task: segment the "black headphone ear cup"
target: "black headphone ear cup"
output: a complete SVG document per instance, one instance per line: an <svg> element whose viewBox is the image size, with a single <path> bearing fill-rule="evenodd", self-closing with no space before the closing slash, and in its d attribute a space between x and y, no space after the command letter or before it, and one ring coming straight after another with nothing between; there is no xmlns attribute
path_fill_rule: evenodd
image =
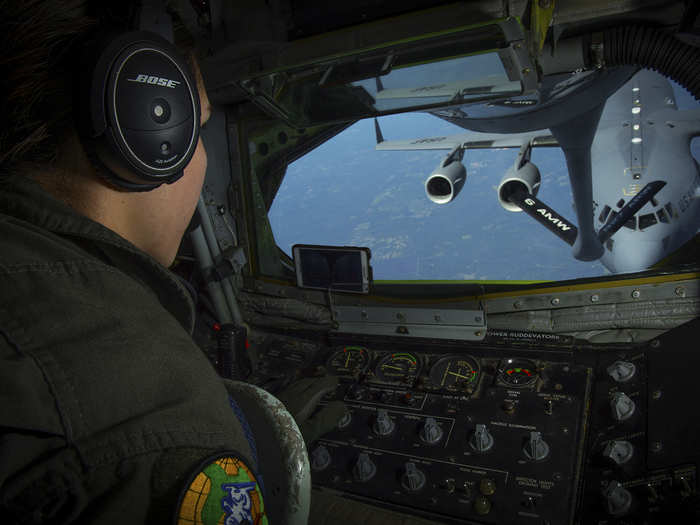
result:
<svg viewBox="0 0 700 525"><path fill-rule="evenodd" d="M163 183L171 183L180 178L195 151L199 135L200 111L197 86L187 64L172 44L155 34L144 32L132 32L119 35L102 44L90 72L88 96L78 103L88 102L87 114L81 119L82 134L87 140L96 142L91 149L104 166L110 171L112 181L128 189L151 189Z"/></svg>

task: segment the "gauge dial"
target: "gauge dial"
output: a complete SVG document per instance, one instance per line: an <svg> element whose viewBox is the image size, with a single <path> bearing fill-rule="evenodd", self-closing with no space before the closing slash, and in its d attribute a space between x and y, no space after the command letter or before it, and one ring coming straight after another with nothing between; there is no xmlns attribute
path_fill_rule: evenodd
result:
<svg viewBox="0 0 700 525"><path fill-rule="evenodd" d="M430 370L430 379L433 386L452 391L461 391L474 386L478 383L480 368L478 362L473 358L469 356L448 356L437 361Z"/></svg>
<svg viewBox="0 0 700 525"><path fill-rule="evenodd" d="M417 378L420 371L420 361L412 354L404 352L398 352L389 354L381 359L375 370L375 374L380 381L397 382L411 383Z"/></svg>
<svg viewBox="0 0 700 525"><path fill-rule="evenodd" d="M507 386L516 387L524 387L533 385L537 380L538 376L537 367L533 361L522 359L507 359L501 363L498 379Z"/></svg>
<svg viewBox="0 0 700 525"><path fill-rule="evenodd" d="M358 346L346 346L336 350L330 357L327 362L327 367L330 372L337 375L353 375L364 372L368 367L370 360L369 353L366 348Z"/></svg>

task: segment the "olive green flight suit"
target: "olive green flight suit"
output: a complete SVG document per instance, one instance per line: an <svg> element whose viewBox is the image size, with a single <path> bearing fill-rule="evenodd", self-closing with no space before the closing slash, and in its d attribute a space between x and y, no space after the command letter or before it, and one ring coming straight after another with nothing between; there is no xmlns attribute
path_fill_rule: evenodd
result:
<svg viewBox="0 0 700 525"><path fill-rule="evenodd" d="M173 523L179 495L202 461L218 452L234 450L254 472L258 468L254 440L231 408L226 388L191 337L194 321L193 300L174 274L113 231L81 215L48 194L32 181L16 175L0 182L0 522L5 523Z"/></svg>

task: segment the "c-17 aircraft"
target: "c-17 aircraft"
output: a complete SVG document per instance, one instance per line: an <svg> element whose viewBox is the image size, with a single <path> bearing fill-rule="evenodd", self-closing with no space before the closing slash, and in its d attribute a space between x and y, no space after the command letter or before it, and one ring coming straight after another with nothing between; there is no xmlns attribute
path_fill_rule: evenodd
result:
<svg viewBox="0 0 700 525"><path fill-rule="evenodd" d="M700 110L678 110L671 85L662 75L648 70L639 70L603 103L582 114L571 105L580 94L570 94L558 102L559 112L544 104L530 113L529 126L520 114L489 121L471 118L461 109L433 111L435 115L467 129L481 130L449 136L393 141L385 141L377 124L377 150L452 150L425 181L427 196L438 205L453 201L466 182L467 174L461 160L465 150L485 148L521 148L514 165L504 175L497 188L497 198L504 209L513 212L526 211L572 246L574 257L581 260L598 260L613 273L641 271L672 253L695 235L700 214L700 176L697 163L691 154L689 141L700 134ZM536 198L541 182L539 170L530 159L532 148L561 146L566 155L579 228ZM379 95L386 98L401 97L399 90L384 90ZM574 112L573 118L562 118L562 111ZM443 84L438 89L456 89L460 87ZM519 133L504 133L510 126ZM551 122L549 129L540 129L546 122ZM571 80L565 80L560 84L571 85Z"/></svg>

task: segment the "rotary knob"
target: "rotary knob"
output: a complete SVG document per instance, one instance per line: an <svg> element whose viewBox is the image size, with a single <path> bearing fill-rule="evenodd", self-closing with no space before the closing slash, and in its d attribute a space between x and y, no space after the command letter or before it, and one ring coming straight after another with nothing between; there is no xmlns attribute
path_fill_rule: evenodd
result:
<svg viewBox="0 0 700 525"><path fill-rule="evenodd" d="M372 461L367 453L360 453L353 468L353 475L356 480L360 482L365 482L373 478L376 473L376 465Z"/></svg>
<svg viewBox="0 0 700 525"><path fill-rule="evenodd" d="M616 392L611 399L611 406L613 418L618 421L623 421L628 419L635 413L635 402L627 396L624 392Z"/></svg>
<svg viewBox="0 0 700 525"><path fill-rule="evenodd" d="M549 453L549 446L541 437L541 432L531 432L528 440L523 448L523 452L528 459L535 461L539 461L545 459Z"/></svg>
<svg viewBox="0 0 700 525"><path fill-rule="evenodd" d="M401 479L401 484L406 490L414 492L418 491L424 487L426 482L426 475L420 470L416 466L413 462L407 462L404 467L404 472Z"/></svg>
<svg viewBox="0 0 700 525"><path fill-rule="evenodd" d="M475 512L480 515L485 515L489 513L492 505L490 500L485 496L479 496L475 498L473 505Z"/></svg>
<svg viewBox="0 0 700 525"><path fill-rule="evenodd" d="M608 375L615 381L621 383L629 381L635 374L636 370L635 364L627 361L616 361L606 369Z"/></svg>
<svg viewBox="0 0 700 525"><path fill-rule="evenodd" d="M331 457L329 452L327 448L322 445L318 445L314 450L311 455L311 468L315 471L322 471L330 465L331 461Z"/></svg>
<svg viewBox="0 0 700 525"><path fill-rule="evenodd" d="M484 424L477 424L475 432L473 433L469 443L473 450L481 453L486 452L492 448L494 443L494 439Z"/></svg>
<svg viewBox="0 0 700 525"><path fill-rule="evenodd" d="M613 461L618 465L621 465L628 462L633 457L634 447L630 442L625 440L612 440L608 442L603 451L603 456Z"/></svg>
<svg viewBox="0 0 700 525"><path fill-rule="evenodd" d="M380 391L376 396L377 401L384 404L388 404L391 400L392 399L392 395L388 392L384 391Z"/></svg>
<svg viewBox="0 0 700 525"><path fill-rule="evenodd" d="M494 494L496 490L496 485L494 480L489 478L481 478L479 485L479 489L482 495L486 496L490 496Z"/></svg>
<svg viewBox="0 0 700 525"><path fill-rule="evenodd" d="M394 421L389 417L388 412L384 409L379 409L373 426L373 430L377 436L386 436L392 433L395 427Z"/></svg>
<svg viewBox="0 0 700 525"><path fill-rule="evenodd" d="M428 417L420 431L420 439L424 442L428 444L434 444L440 441L443 435L443 430L437 423L434 417Z"/></svg>
<svg viewBox="0 0 700 525"><path fill-rule="evenodd" d="M615 516L622 516L628 512L632 503L632 494L617 481L611 481L605 489L604 494L607 504L609 514Z"/></svg>
<svg viewBox="0 0 700 525"><path fill-rule="evenodd" d="M363 399L367 392L367 388L361 385L354 384L348 389L348 393L349 397L353 399L358 401Z"/></svg>
<svg viewBox="0 0 700 525"><path fill-rule="evenodd" d="M339 429L343 429L349 426L351 422L352 418L352 414L348 411L347 410L338 422L337 426Z"/></svg>

